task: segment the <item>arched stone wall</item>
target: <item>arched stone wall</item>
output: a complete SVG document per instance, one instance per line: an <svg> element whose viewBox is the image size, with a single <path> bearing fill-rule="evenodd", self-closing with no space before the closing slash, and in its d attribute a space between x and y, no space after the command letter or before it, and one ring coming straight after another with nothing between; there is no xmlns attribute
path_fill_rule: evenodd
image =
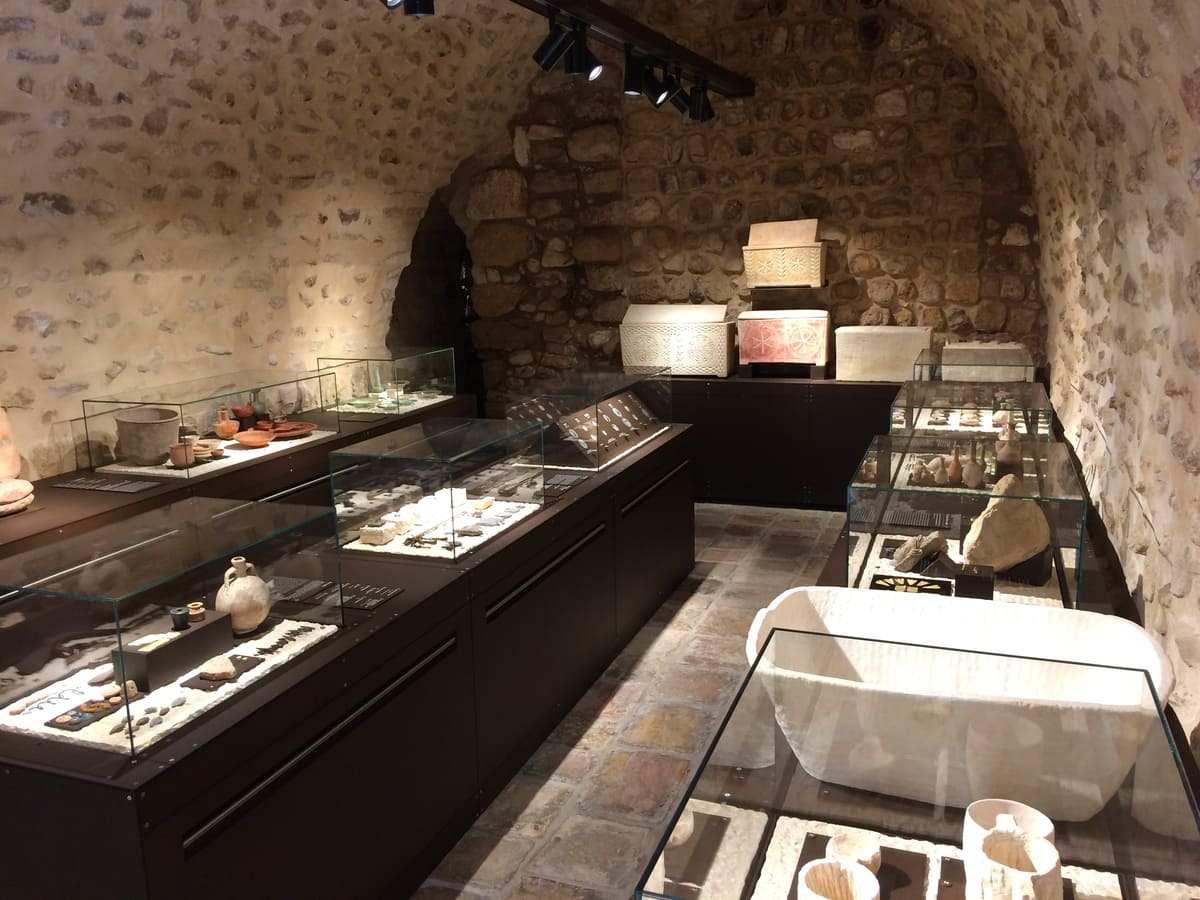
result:
<svg viewBox="0 0 1200 900"><path fill-rule="evenodd" d="M418 22L385 12L377 0L195 0L82 4L76 0L45 0L8 7L0 15L0 310L0 394L36 475L67 469L74 461L52 438L53 425L78 414L80 398L205 373L272 363L285 368L383 343L391 296L421 214L461 161L499 142L532 77L528 54L545 26L502 0L438 0L439 16ZM822 0L810 10L832 18L906 11L976 66L982 83L1001 100L1027 154L1041 231L1041 290L1049 310L1047 353L1055 401L1130 580L1145 600L1147 623L1163 635L1181 677L1176 703L1189 727L1200 718L1200 491L1200 436L1196 432L1200 358L1200 4L1183 0L1008 0ZM626 11L720 59L729 22L769 25L789 13L789 0L736 0L730 3L628 0ZM616 345L597 329L594 353ZM593 288L611 290L601 271Z"/></svg>
<svg viewBox="0 0 1200 900"><path fill-rule="evenodd" d="M1023 154L1001 106L982 84L969 60L934 37L930 28L903 11L843 0L792 0L790 4L744 3L685 10L646 3L639 12L668 33L758 82L754 97L715 101L717 120L703 124L620 93L621 59L604 53L611 65L594 85L555 71L531 81L528 102L514 118L512 151L473 178L465 206L484 318L473 329L494 389L520 387L591 357L614 357L618 350L616 328L629 302L720 302L744 309L750 303L741 254L752 222L818 216L829 253L827 288L788 292L791 304L829 309L835 324L920 324L932 326L936 342L989 335L1021 339L1044 360L1045 309L1037 276L1037 223Z"/></svg>
<svg viewBox="0 0 1200 900"><path fill-rule="evenodd" d="M998 4L982 0L903 0L902 5L923 17L975 61L986 81L1003 101L1028 148L1042 230L1042 281L1049 308L1048 356L1051 364L1052 401L1084 466L1088 488L1118 550L1128 583L1144 602L1147 626L1162 635L1180 681L1173 702L1189 729L1200 721L1200 4L1178 0L1126 3L1109 0L1027 0Z"/></svg>
<svg viewBox="0 0 1200 900"><path fill-rule="evenodd" d="M181 2L50 0L6 6L0 16L0 239L0 404L9 409L22 451L37 476L74 468L74 457L57 424L81 415L80 399L253 367L311 368L319 355L343 356L383 347L398 275L408 263L412 237L434 191L448 182L457 164L502 134L529 74L528 49L541 35L541 19L508 4L438 0L438 16L415 21L373 0L185 0Z"/></svg>

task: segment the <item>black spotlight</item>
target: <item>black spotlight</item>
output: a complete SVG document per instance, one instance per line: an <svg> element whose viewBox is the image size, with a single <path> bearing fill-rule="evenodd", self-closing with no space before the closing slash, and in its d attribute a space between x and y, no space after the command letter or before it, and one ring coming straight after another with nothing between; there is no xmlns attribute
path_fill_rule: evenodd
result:
<svg viewBox="0 0 1200 900"><path fill-rule="evenodd" d="M404 15L419 18L435 15L434 0L403 0L403 5Z"/></svg>
<svg viewBox="0 0 1200 900"><path fill-rule="evenodd" d="M534 61L545 71L550 71L571 46L574 40L574 33L557 26L555 13L551 12L548 18L549 32L547 36L541 43L533 55Z"/></svg>
<svg viewBox="0 0 1200 900"><path fill-rule="evenodd" d="M667 73L664 66L664 75L661 82L649 71L645 78L645 93L655 107L660 107L673 97L682 88L675 77Z"/></svg>
<svg viewBox="0 0 1200 900"><path fill-rule="evenodd" d="M643 75L643 93L654 106L658 107L670 97L665 92L665 87L655 74L653 65L647 63Z"/></svg>
<svg viewBox="0 0 1200 900"><path fill-rule="evenodd" d="M682 88L672 96L670 102L680 113L686 115L690 111L691 99L688 93Z"/></svg>
<svg viewBox="0 0 1200 900"><path fill-rule="evenodd" d="M627 46L625 52L625 60L623 86L623 93L627 96L636 97L642 95L645 85L645 77L648 67L645 60L635 55L631 47Z"/></svg>
<svg viewBox="0 0 1200 900"><path fill-rule="evenodd" d="M403 0L380 0L383 6L390 10L398 7L402 5Z"/></svg>
<svg viewBox="0 0 1200 900"><path fill-rule="evenodd" d="M715 118L715 113L707 94L707 86L703 81L695 84L691 93L690 102L688 113L690 119L700 122L705 122Z"/></svg>
<svg viewBox="0 0 1200 900"><path fill-rule="evenodd" d="M572 76L585 75L588 81L595 81L603 71L603 66L590 51L587 47L585 34L587 27L585 23L574 22L574 39L568 51L565 70L567 74Z"/></svg>

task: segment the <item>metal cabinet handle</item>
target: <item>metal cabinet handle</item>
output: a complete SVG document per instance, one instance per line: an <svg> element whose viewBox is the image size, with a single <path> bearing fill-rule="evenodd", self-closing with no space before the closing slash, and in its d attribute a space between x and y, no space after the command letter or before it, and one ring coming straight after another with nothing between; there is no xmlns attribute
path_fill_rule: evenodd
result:
<svg viewBox="0 0 1200 900"><path fill-rule="evenodd" d="M507 608L540 582L549 576L572 556L606 530L607 524L599 524L568 548L563 551L547 564L500 599L486 608L484 614L484 623L490 623Z"/></svg>
<svg viewBox="0 0 1200 900"><path fill-rule="evenodd" d="M278 768L243 793L234 801L184 836L182 844L185 853L194 845L227 823L257 798L340 735L419 676L453 651L457 644L457 637L451 636L399 676L393 680L291 757Z"/></svg>
<svg viewBox="0 0 1200 900"><path fill-rule="evenodd" d="M642 502L651 494L658 490L662 485L671 479L689 465L689 460L685 460L640 493L632 500L621 507L620 514L623 516Z"/></svg>

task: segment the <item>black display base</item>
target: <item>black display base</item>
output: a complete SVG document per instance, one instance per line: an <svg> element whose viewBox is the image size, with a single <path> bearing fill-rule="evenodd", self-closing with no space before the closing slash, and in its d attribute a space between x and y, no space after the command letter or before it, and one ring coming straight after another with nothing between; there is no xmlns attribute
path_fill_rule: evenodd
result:
<svg viewBox="0 0 1200 900"><path fill-rule="evenodd" d="M1019 583L1040 586L1046 585L1053 573L1053 555L1052 548L1048 546L1044 551L1006 570L996 573L997 578Z"/></svg>
<svg viewBox="0 0 1200 900"><path fill-rule="evenodd" d="M995 578L995 572L990 566L964 565L962 569L955 577L955 595L959 596L993 600Z"/></svg>
<svg viewBox="0 0 1200 900"><path fill-rule="evenodd" d="M827 365L822 365L791 363L741 363L738 368L738 373L741 377L750 378L805 378L824 381L827 377Z"/></svg>
<svg viewBox="0 0 1200 900"><path fill-rule="evenodd" d="M190 623L189 628L167 643L148 652L141 652L135 647L124 646L124 678L135 682L140 691L149 692L173 681L186 671L227 650L232 646L233 636L231 619L228 612L208 609L204 621ZM115 681L121 672L121 655L114 649L111 654Z"/></svg>

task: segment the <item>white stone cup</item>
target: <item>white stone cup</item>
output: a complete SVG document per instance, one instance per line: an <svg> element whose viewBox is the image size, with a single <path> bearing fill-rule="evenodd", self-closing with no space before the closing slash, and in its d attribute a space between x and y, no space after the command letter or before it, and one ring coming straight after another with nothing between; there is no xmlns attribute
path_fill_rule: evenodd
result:
<svg viewBox="0 0 1200 900"><path fill-rule="evenodd" d="M797 876L797 900L879 900L879 884L874 874L863 865L842 859L826 859L812 860L803 866Z"/></svg>
<svg viewBox="0 0 1200 900"><path fill-rule="evenodd" d="M826 858L855 862L865 867L873 874L877 874L881 863L881 847L879 841L868 832L847 830L839 833L830 838L826 850Z"/></svg>
<svg viewBox="0 0 1200 900"><path fill-rule="evenodd" d="M966 892L968 900L981 896L986 868L982 861L982 845L985 837L994 830L1020 831L1052 843L1055 837L1054 824L1048 817L1034 807L1012 800L993 798L977 800L968 806L964 818L962 842Z"/></svg>
<svg viewBox="0 0 1200 900"><path fill-rule="evenodd" d="M1023 831L1003 828L990 831L984 838L981 847L981 855L985 868L985 876L981 884L981 900L1063 900L1063 887L1059 854L1052 842ZM969 892L966 900L973 900Z"/></svg>

